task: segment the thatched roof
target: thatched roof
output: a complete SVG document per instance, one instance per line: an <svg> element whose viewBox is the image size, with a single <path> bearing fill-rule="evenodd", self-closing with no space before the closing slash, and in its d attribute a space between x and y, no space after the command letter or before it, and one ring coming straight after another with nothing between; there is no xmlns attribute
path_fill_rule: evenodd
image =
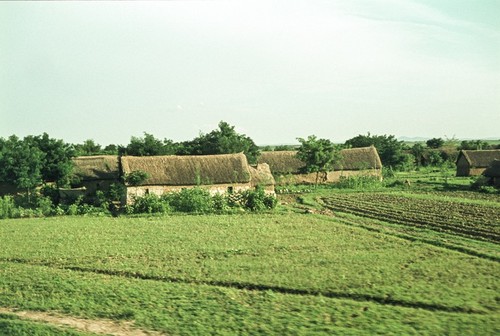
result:
<svg viewBox="0 0 500 336"><path fill-rule="evenodd" d="M299 172L301 168L302 168L306 165L295 156L298 151L265 151L261 153L258 159L258 164L266 163L269 165L270 169L273 173L294 173Z"/></svg>
<svg viewBox="0 0 500 336"><path fill-rule="evenodd" d="M108 155L103 155L99 156L82 156L73 158L74 168L72 173L82 181L103 180L114 180L120 178L119 161L118 156Z"/></svg>
<svg viewBox="0 0 500 336"><path fill-rule="evenodd" d="M250 180L250 172L246 157L242 152L237 154L208 155L192 156L146 156L142 157L126 156L121 157L122 170L125 175L135 171L141 171L147 173L148 177L141 185L178 185L215 184L248 183Z"/></svg>
<svg viewBox="0 0 500 336"><path fill-rule="evenodd" d="M251 166L249 167L251 176L251 181L253 185L258 185L265 186L274 185L275 181L268 164L264 163L260 164L255 165L257 166Z"/></svg>
<svg viewBox="0 0 500 336"><path fill-rule="evenodd" d="M494 159L500 160L500 149L494 150L462 150L459 155L457 161L463 156L471 167L478 168L487 168Z"/></svg>
<svg viewBox="0 0 500 336"><path fill-rule="evenodd" d="M382 168L382 164L380 158L376 149L374 146L367 147L346 149L341 150L341 154L342 158L340 163L334 166L335 170L353 170L374 169L378 169Z"/></svg>
<svg viewBox="0 0 500 336"><path fill-rule="evenodd" d="M336 170L351 170L374 169L380 169L382 166L381 160L375 147L371 146L370 147L354 148L341 150L342 160L333 168ZM279 173L283 174L292 173L298 173L306 165L296 157L297 151L270 151L268 152L262 152L258 160L259 163L265 163L269 164L270 168L273 173Z"/></svg>
<svg viewBox="0 0 500 336"><path fill-rule="evenodd" d="M494 160L490 165L483 173L484 176L491 177L500 177L500 160Z"/></svg>

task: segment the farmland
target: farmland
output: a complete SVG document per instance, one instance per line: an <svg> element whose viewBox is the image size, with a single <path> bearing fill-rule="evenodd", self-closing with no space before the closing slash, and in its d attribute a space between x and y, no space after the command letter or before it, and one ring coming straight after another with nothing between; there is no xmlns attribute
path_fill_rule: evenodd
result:
<svg viewBox="0 0 500 336"><path fill-rule="evenodd" d="M437 200L433 198L418 197L392 193L351 193L349 194L338 194L324 198L323 200L327 206L335 210L348 212L366 217L407 225L411 225L462 236L473 239L478 239L496 243L500 243L500 206L493 204L489 205L441 199Z"/></svg>
<svg viewBox="0 0 500 336"><path fill-rule="evenodd" d="M498 229L495 201L461 202L464 207L459 214L469 221L477 217L469 212L487 209L488 217L473 222L480 230L467 229L468 233L448 228L432 230L431 223L402 223L380 216L376 219L340 211L338 200L343 195L361 205L374 198L388 205L391 195L364 193L331 193L321 195L326 206L337 208L335 216L296 213L286 208L272 214L265 214L145 217L58 217L39 219L6 220L0 221L0 307L32 311L43 311L82 318L132 321L136 328L156 331L171 335L210 334L434 334L494 334L498 332L498 245L494 238ZM415 195L411 200L423 207L430 196ZM435 243L445 240L446 244Z"/></svg>

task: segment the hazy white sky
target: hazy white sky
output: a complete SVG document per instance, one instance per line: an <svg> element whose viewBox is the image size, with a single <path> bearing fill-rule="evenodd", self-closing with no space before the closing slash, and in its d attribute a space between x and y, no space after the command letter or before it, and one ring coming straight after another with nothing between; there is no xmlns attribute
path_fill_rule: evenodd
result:
<svg viewBox="0 0 500 336"><path fill-rule="evenodd" d="M192 139L201 132L210 132L223 119L260 144L296 143L296 138L313 134L339 142L366 132L404 136L475 138L500 137L500 0L303 0L229 1L102 2L0 2L0 137L46 133L74 144L90 138L105 146L110 143L127 144L132 136L142 136L143 132L178 141Z"/></svg>

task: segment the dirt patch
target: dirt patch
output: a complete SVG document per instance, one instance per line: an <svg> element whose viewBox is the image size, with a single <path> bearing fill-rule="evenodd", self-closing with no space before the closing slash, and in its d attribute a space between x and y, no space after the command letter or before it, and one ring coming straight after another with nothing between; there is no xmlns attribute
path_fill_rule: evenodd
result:
<svg viewBox="0 0 500 336"><path fill-rule="evenodd" d="M155 331L149 331L138 329L133 327L131 322L121 322L109 320L94 320L71 317L53 313L17 310L9 308L0 308L0 313L8 314L12 314L24 319L26 319L43 322L53 325L63 327L69 327L80 331L89 332L97 334L101 334L123 336L127 336L166 335Z"/></svg>

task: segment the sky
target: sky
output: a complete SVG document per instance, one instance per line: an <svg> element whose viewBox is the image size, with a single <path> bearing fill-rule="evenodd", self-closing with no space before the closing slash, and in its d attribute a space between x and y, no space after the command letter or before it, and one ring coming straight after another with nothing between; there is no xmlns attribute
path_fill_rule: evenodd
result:
<svg viewBox="0 0 500 336"><path fill-rule="evenodd" d="M141 137L146 131L158 138L185 141L215 129L222 119L261 145L298 143L296 138L314 135L340 143L359 134L393 135L397 137L488 138L500 139L500 19L500 0L270 0L264 1L216 0L186 1L41 2L0 2L0 137L47 134L73 144L92 139L101 145L129 143L131 136Z"/></svg>

